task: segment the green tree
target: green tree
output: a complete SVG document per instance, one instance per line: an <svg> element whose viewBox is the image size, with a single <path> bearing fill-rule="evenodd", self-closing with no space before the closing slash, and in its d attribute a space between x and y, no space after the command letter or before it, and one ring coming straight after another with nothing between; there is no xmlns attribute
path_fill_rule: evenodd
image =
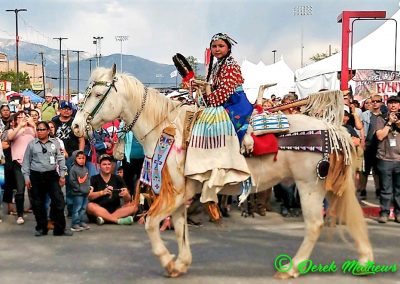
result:
<svg viewBox="0 0 400 284"><path fill-rule="evenodd" d="M17 85L17 73L14 71L10 71L6 72L0 72L0 80L5 80L11 82L11 87L13 91L17 91L18 90ZM31 89L31 87L29 75L27 72L19 72L18 75L19 88L20 90Z"/></svg>
<svg viewBox="0 0 400 284"><path fill-rule="evenodd" d="M189 56L186 58L188 62L191 66L195 74L197 74L198 68L198 59L193 56Z"/></svg>
<svg viewBox="0 0 400 284"><path fill-rule="evenodd" d="M335 50L330 56L329 54L324 52L322 53L318 53L314 55L311 58L310 56L310 60L311 60L315 62L322 60L335 54L339 52L336 48Z"/></svg>
<svg viewBox="0 0 400 284"><path fill-rule="evenodd" d="M192 68L195 74L195 79L201 80L205 80L205 77L203 76L198 73L198 59L193 56L189 56L186 58L188 62Z"/></svg>

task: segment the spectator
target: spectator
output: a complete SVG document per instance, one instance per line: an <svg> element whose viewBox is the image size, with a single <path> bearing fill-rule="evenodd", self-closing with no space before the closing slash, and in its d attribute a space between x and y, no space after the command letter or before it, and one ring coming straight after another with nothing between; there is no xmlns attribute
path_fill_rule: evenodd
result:
<svg viewBox="0 0 400 284"><path fill-rule="evenodd" d="M53 101L53 95L50 93L46 93L45 98L45 102L43 103L41 108L42 118L43 121L50 121L51 119L57 115L58 107L58 103L54 102Z"/></svg>
<svg viewBox="0 0 400 284"><path fill-rule="evenodd" d="M368 177L372 169L373 176L375 185L375 193L378 198L380 191L379 175L378 174L376 153L377 154L378 141L376 137L376 125L378 117L382 115L381 111L382 99L380 95L375 94L372 97L365 100L364 105L366 109L362 114L362 120L364 127L365 136L364 157L364 168L360 176L360 198L364 200L367 196L366 185L367 185Z"/></svg>
<svg viewBox="0 0 400 284"><path fill-rule="evenodd" d="M74 160L74 164L71 168L69 174L70 176L69 181L71 185L73 197L72 223L71 230L79 232L80 231L90 229L90 227L83 221L86 214L86 209L88 201L87 197L89 193L90 187L90 181L89 172L85 165L86 157L83 151L77 150L73 152L72 157Z"/></svg>
<svg viewBox="0 0 400 284"><path fill-rule="evenodd" d="M121 177L122 179L124 176L124 171L121 165L117 170L117 175Z"/></svg>
<svg viewBox="0 0 400 284"><path fill-rule="evenodd" d="M35 108L34 104L31 101L30 97L28 96L24 96L22 101L18 108L19 111L23 111L25 114L29 114L31 110Z"/></svg>
<svg viewBox="0 0 400 284"><path fill-rule="evenodd" d="M7 140L11 142L11 148L13 171L15 176L16 186L15 200L17 212L17 224L21 225L25 222L23 218L24 211L24 207L25 185L24 178L21 171L21 167L23 160L24 155L28 145L36 136L36 125L33 121L32 118L28 118L23 111L19 111L13 115L13 128L7 131Z"/></svg>
<svg viewBox="0 0 400 284"><path fill-rule="evenodd" d="M37 124L40 120L40 112L36 109L32 109L29 114L32 118L35 124Z"/></svg>
<svg viewBox="0 0 400 284"><path fill-rule="evenodd" d="M140 177L141 172L144 159L144 152L143 147L138 141L131 131L126 133L124 138L125 142L125 156L122 162L122 166L124 171L124 180L128 188L131 195L135 195L135 186L137 181ZM122 124L120 127L122 128Z"/></svg>
<svg viewBox="0 0 400 284"><path fill-rule="evenodd" d="M62 102L60 105L60 115L53 118L52 120L55 124L57 128L56 132L56 136L63 141L65 148L66 155L67 159L66 164L67 168L70 169L74 162L71 156L73 151L78 150L83 151L85 146L85 141L83 137L79 138L75 136L71 127L72 126L73 116L72 117L73 104L69 102ZM72 194L69 182L68 181L68 177L67 175L66 192L67 213L70 218L72 215L72 209L73 203L72 198Z"/></svg>
<svg viewBox="0 0 400 284"><path fill-rule="evenodd" d="M0 108L1 119L0 122L0 129L2 146L5 157L4 171L5 175L5 183L3 186L4 193L3 194L3 202L7 203L7 211L9 215L16 214L16 212L12 202L13 196L13 191L16 187L14 174L12 164L11 148L7 137L7 133L11 126L11 114L9 106L7 104L3 104Z"/></svg>
<svg viewBox="0 0 400 284"><path fill-rule="evenodd" d="M400 103L400 97L396 96L391 96L387 102L389 112L385 119L380 116L377 120L377 127L376 135L378 140L379 140L377 153L378 165L381 186L380 199L380 216L377 221L380 223L386 223L390 212L390 206L393 199L394 207L395 222L400 223L400 134L400 121L399 117Z"/></svg>
<svg viewBox="0 0 400 284"><path fill-rule="evenodd" d="M22 170L25 180L25 184L29 191L32 202L33 211L36 219L35 236L39 237L48 234L48 225L47 214L45 206L47 193L50 197L54 224L53 236L72 236L72 232L65 229L66 223L64 215L65 202L61 188L65 183L65 172L66 174L65 158L61 152L60 147L56 139L49 137L50 130L47 122L39 122L37 129L38 137L30 142L24 156ZM57 172L57 167L59 170L59 175Z"/></svg>
<svg viewBox="0 0 400 284"><path fill-rule="evenodd" d="M102 225L106 221L122 225L130 225L133 223L133 219L132 215L137 212L137 206L131 202L131 196L122 178L111 173L111 169L112 157L104 153L99 159L100 167L100 174L93 176L90 181L91 187L88 197L89 201L87 209L90 218L95 217L98 225ZM121 203L120 198L122 198L124 203L121 208Z"/></svg>
<svg viewBox="0 0 400 284"><path fill-rule="evenodd" d="M36 105L36 109L37 109L41 112L43 104L40 102L39 101Z"/></svg>

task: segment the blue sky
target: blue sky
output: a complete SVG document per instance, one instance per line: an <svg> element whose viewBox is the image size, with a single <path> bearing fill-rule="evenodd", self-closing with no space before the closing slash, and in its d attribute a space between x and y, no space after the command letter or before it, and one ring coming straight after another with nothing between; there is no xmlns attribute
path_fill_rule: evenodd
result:
<svg viewBox="0 0 400 284"><path fill-rule="evenodd" d="M7 0L0 0L2 11L0 9L0 38L14 38L15 30L15 18L14 13L5 12L4 9L26 8L28 12L21 12L19 18L19 33L22 40L58 48L58 43L52 37L68 37L63 43L63 48L86 51L88 56L95 54L95 47L92 36L102 36L102 54L106 55L120 52L120 43L115 40L116 35L126 35L130 37L123 45L123 53L135 55L161 63L172 64L171 56L177 52L194 56L202 63L206 48L212 35L218 32L227 33L239 43L234 48L233 54L239 61L246 59L256 63L261 60L270 65L273 61L273 50L277 50L276 55L277 60L282 56L293 70L300 68L301 54L301 30L303 26L304 60L306 64L310 63L309 57L319 52L327 52L330 44L333 50L340 49L341 35L341 26L336 20L342 10L387 10L387 17L391 16L399 9L399 0L327 0L307 1L285 0L193 0L189 1L179 0ZM357 24L354 36L356 40L366 35L377 27L378 22L363 22ZM312 6L312 15L304 16L295 16L293 12L294 7L303 5Z"/></svg>

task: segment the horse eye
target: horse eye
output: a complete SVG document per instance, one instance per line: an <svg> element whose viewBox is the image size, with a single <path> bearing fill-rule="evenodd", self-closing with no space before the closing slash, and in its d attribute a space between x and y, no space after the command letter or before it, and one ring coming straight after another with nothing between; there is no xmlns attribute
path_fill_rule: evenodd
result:
<svg viewBox="0 0 400 284"><path fill-rule="evenodd" d="M102 96L102 93L96 93L95 96L98 97Z"/></svg>

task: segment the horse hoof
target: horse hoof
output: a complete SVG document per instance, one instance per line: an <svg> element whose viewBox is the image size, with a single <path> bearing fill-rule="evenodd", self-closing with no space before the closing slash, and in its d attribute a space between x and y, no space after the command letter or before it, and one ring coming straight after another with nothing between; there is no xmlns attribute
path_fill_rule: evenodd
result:
<svg viewBox="0 0 400 284"><path fill-rule="evenodd" d="M276 272L274 276L274 278L281 280L286 280L291 278L293 277L289 274L284 272Z"/></svg>
<svg viewBox="0 0 400 284"><path fill-rule="evenodd" d="M165 268L166 270L166 275L164 276L171 278L175 278L179 277L182 273L176 269L175 265L175 261L173 260L171 260Z"/></svg>

